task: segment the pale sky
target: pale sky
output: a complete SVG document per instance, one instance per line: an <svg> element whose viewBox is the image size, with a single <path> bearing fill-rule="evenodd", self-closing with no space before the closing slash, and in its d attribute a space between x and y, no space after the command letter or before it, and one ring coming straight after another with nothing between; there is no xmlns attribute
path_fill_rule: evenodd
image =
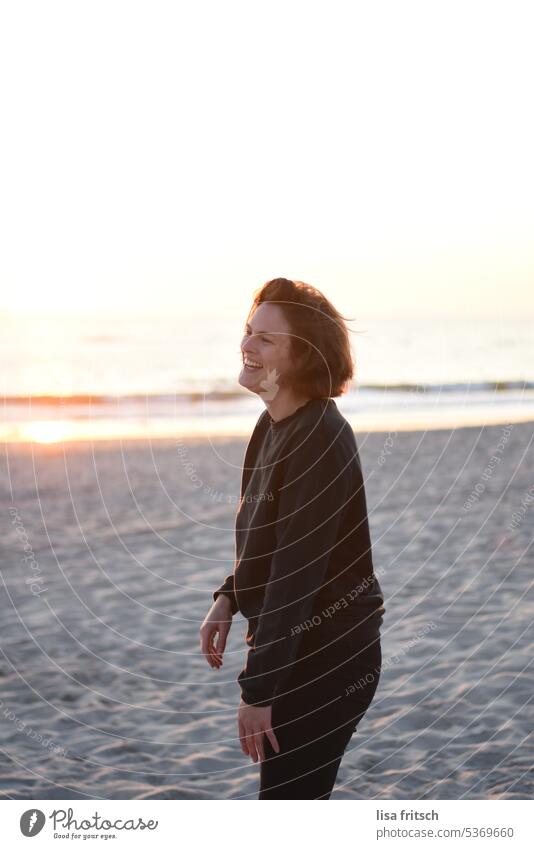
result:
<svg viewBox="0 0 534 849"><path fill-rule="evenodd" d="M534 192L532 100L532 11L529 3L447 2L234 2L48 2L3 3L0 19L2 141L0 207L3 246L0 252L1 312L102 312L181 313L242 310L253 290L272 277L285 276L313 283L350 315L534 315Z"/></svg>

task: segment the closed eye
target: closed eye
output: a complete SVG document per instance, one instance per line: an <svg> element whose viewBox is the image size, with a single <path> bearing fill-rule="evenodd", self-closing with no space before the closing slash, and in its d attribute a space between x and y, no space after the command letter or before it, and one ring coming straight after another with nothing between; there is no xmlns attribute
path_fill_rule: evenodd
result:
<svg viewBox="0 0 534 849"><path fill-rule="evenodd" d="M261 340L268 343L269 344L273 344L272 340L269 339L262 335ZM251 335L249 331L245 330L244 334L247 336L249 336Z"/></svg>

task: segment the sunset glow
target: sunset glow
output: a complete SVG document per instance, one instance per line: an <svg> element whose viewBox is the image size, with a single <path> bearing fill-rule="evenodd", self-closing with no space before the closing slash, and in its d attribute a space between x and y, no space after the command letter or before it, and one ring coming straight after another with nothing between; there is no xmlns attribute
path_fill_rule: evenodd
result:
<svg viewBox="0 0 534 849"><path fill-rule="evenodd" d="M36 421L23 426L21 436L21 441L32 441L38 443L52 443L59 442L65 439L69 431L68 423L59 421Z"/></svg>
<svg viewBox="0 0 534 849"><path fill-rule="evenodd" d="M522 25L517 8L465 2L459 6L417 2L297 4L272 1L267 15L256 3L155 4L148 16L137 4L105 4L105 15L70 2L10 4L0 36L2 78L14 81L3 91L4 155L1 275L10 294L1 308L21 313L184 314L207 311L228 315L244 309L252 290L276 275L302 279L328 291L341 308L353 314L533 315L534 141L530 109L532 69L531 26Z"/></svg>

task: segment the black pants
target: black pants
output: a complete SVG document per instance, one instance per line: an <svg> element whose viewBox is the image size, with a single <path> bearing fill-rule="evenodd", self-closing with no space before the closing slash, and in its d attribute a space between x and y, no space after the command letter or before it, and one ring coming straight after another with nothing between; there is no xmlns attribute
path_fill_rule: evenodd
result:
<svg viewBox="0 0 534 849"><path fill-rule="evenodd" d="M272 708L272 726L280 747L277 754L264 734L265 759L260 766L260 786L259 799L330 799L343 753L357 726L371 704L379 681L382 659L379 627L364 624L353 627L354 620L348 611L338 611L332 621L323 621L303 639L297 661L285 681L282 693L274 700Z"/></svg>

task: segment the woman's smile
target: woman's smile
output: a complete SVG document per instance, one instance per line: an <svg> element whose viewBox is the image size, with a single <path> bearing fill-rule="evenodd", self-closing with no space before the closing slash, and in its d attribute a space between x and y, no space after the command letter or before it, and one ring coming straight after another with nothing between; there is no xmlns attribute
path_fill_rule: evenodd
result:
<svg viewBox="0 0 534 849"><path fill-rule="evenodd" d="M244 355L243 360L245 369L249 371L253 371L258 370L264 367L256 360L252 358L247 355Z"/></svg>

